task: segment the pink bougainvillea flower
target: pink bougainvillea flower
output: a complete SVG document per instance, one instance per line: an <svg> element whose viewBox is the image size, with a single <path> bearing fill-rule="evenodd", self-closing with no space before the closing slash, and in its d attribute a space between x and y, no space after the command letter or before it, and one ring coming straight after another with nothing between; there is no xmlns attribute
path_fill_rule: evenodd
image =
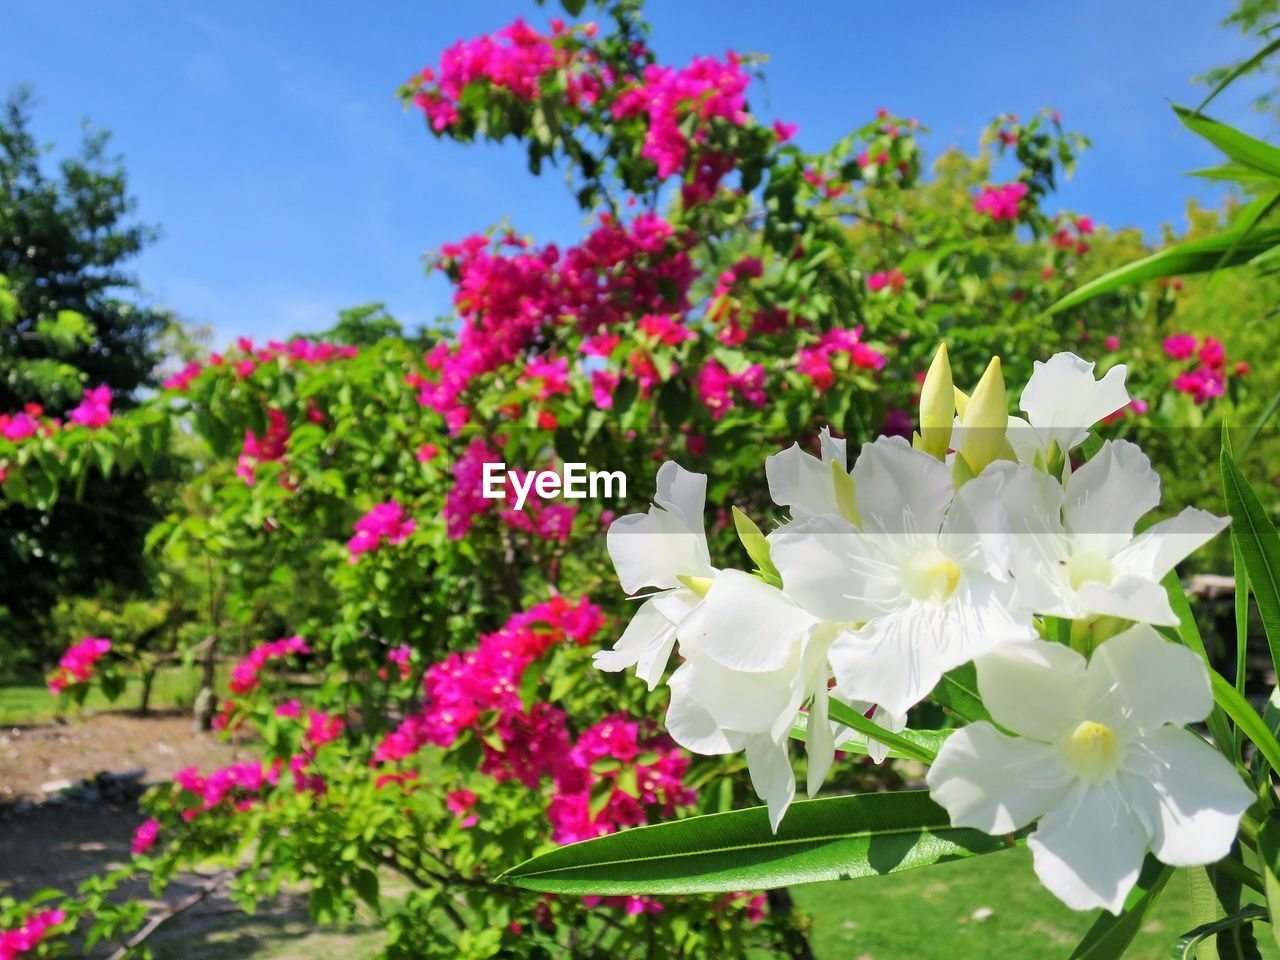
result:
<svg viewBox="0 0 1280 960"><path fill-rule="evenodd" d="M66 651L60 660L58 666L48 679L47 684L50 691L57 696L70 686L88 682L92 676L96 662L112 648L111 640L103 638L86 637Z"/></svg>
<svg viewBox="0 0 1280 960"><path fill-rule="evenodd" d="M35 435L39 427L38 420L27 412L23 411L12 415L0 415L0 436L9 441L20 441Z"/></svg>
<svg viewBox="0 0 1280 960"><path fill-rule="evenodd" d="M1195 352L1198 341L1194 334L1182 333L1173 335L1165 339L1163 343L1163 350L1170 359L1181 360L1190 358Z"/></svg>
<svg viewBox="0 0 1280 960"><path fill-rule="evenodd" d="M355 532L348 542L349 562L355 563L361 554L379 549L385 543L394 545L401 543L409 537L416 528L416 521L406 516L402 507L395 500L376 505L353 525Z"/></svg>
<svg viewBox="0 0 1280 960"><path fill-rule="evenodd" d="M1219 369L1225 365L1226 355L1224 345L1214 337L1206 337L1203 344L1200 348L1197 355L1201 363L1210 368Z"/></svg>
<svg viewBox="0 0 1280 960"><path fill-rule="evenodd" d="M999 186L986 186L974 200L974 209L980 213L984 213L992 220L997 222L1018 220L1019 207L1028 190L1026 183L1018 181Z"/></svg>
<svg viewBox="0 0 1280 960"><path fill-rule="evenodd" d="M0 930L0 960L15 960L23 954L33 950L44 940L49 929L63 924L66 920L66 912L60 908L31 914L16 929Z"/></svg>
<svg viewBox="0 0 1280 960"><path fill-rule="evenodd" d="M138 856L148 851L157 841L161 824L156 819L152 818L143 822L133 833L131 841L131 851L134 856Z"/></svg>
<svg viewBox="0 0 1280 960"><path fill-rule="evenodd" d="M266 643L255 648L232 668L229 684L229 689L238 696L258 688L260 671L271 661L282 659L295 654L310 654L310 649L302 637L294 636Z"/></svg>

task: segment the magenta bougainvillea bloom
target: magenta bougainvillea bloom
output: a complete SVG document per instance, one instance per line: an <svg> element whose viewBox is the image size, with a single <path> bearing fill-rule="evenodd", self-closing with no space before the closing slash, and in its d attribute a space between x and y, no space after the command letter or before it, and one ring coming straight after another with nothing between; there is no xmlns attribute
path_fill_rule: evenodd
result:
<svg viewBox="0 0 1280 960"><path fill-rule="evenodd" d="M90 389L84 389L81 403L69 412L68 419L72 422L93 429L106 426L112 418L111 403L112 397L110 387L103 385Z"/></svg>
<svg viewBox="0 0 1280 960"><path fill-rule="evenodd" d="M1188 359L1194 354L1198 343L1197 339L1193 334L1182 333L1173 335L1165 339L1163 343L1163 349L1167 356L1176 360Z"/></svg>
<svg viewBox="0 0 1280 960"><path fill-rule="evenodd" d="M131 841L131 853L136 856L146 853L157 841L161 825L156 819L152 818L145 821L134 831Z"/></svg>
<svg viewBox="0 0 1280 960"><path fill-rule="evenodd" d="M1027 193L1027 185L1019 180L1005 185L985 187L974 200L974 208L977 212L987 214L994 222L1018 220L1020 203Z"/></svg>
<svg viewBox="0 0 1280 960"><path fill-rule="evenodd" d="M260 645L243 658L233 667L229 683L230 690L237 695L242 695L258 687L260 671L271 661L285 658L294 654L310 654L310 649L302 637L292 636Z"/></svg>
<svg viewBox="0 0 1280 960"><path fill-rule="evenodd" d="M21 441L35 435L39 427L37 419L28 412L24 411L12 415L8 414L0 415L0 436L9 441Z"/></svg>
<svg viewBox="0 0 1280 960"><path fill-rule="evenodd" d="M395 501L388 501L374 507L354 524L355 533L349 540L347 546L350 554L349 562L355 563L361 554L379 549L384 543L399 544L408 538L416 528L416 522L406 516L403 508Z"/></svg>
<svg viewBox="0 0 1280 960"><path fill-rule="evenodd" d="M0 960L16 960L23 954L35 949L44 939L49 929L67 921L65 911L58 909L39 912L31 915L16 929L0 931Z"/></svg>
<svg viewBox="0 0 1280 960"><path fill-rule="evenodd" d="M92 676L96 662L112 648L111 640L104 638L86 637L65 652L47 683L49 689L55 696L70 686L87 682Z"/></svg>

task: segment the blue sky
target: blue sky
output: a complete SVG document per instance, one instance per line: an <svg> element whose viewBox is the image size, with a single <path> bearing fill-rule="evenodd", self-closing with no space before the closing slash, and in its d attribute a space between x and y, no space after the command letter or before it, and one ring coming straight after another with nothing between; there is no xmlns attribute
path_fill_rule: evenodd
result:
<svg viewBox="0 0 1280 960"><path fill-rule="evenodd" d="M580 235L581 217L557 174L532 179L520 148L438 144L394 97L395 87L456 39L496 29L520 14L541 26L554 8L513 0L272 3L66 0L8 0L0 49L0 87L31 83L39 98L36 133L64 148L76 143L83 118L111 129L127 164L141 219L161 225L163 236L135 265L150 298L215 329L216 342L244 333L264 337L327 326L339 307L380 299L411 325L448 311L448 288L423 278L422 253L509 216L520 231L563 243ZM1213 152L1179 127L1166 102L1196 100L1192 75L1250 52L1248 42L1217 26L1231 5L1217 0L1081 0L1053 4L1020 0L918 0L909 4L735 0L649 0L655 48L668 63L732 48L770 54L767 87L752 87L753 110L799 123L801 145L821 149L883 106L928 124L930 154L954 143L972 148L982 125L995 113L1053 107L1096 144L1061 194L1062 204L1116 226L1181 225L1188 196L1212 202L1216 194L1182 172L1213 162ZM1267 121L1250 111L1245 87L1218 105L1216 115L1263 133Z"/></svg>

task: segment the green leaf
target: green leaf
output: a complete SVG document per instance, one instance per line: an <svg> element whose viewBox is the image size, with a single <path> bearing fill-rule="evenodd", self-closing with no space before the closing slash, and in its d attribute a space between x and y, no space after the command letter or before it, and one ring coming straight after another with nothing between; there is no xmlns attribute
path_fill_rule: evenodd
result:
<svg viewBox="0 0 1280 960"><path fill-rule="evenodd" d="M831 697L828 705L830 718L836 722L849 727L876 741L894 749L906 756L930 765L936 758L936 750L915 742L903 736L889 731L866 717L862 713Z"/></svg>
<svg viewBox="0 0 1280 960"><path fill-rule="evenodd" d="M1253 958L1262 959L1250 929L1254 920L1267 918L1267 909L1256 905L1247 907L1220 919L1202 925L1181 936L1174 944L1170 956L1175 960L1196 960L1198 946L1221 933L1241 926L1247 930L1243 939L1237 942L1239 947L1231 953L1222 953L1215 950L1215 955L1222 956L1224 960L1249 960Z"/></svg>
<svg viewBox="0 0 1280 960"><path fill-rule="evenodd" d="M1162 581L1172 608L1179 619L1177 629L1162 627L1158 630L1170 639L1179 642L1200 656L1212 675L1214 671L1181 582L1175 571L1170 571ZM1221 708L1216 703L1206 723L1215 742L1225 752L1235 741L1230 725Z"/></svg>
<svg viewBox="0 0 1280 960"><path fill-rule="evenodd" d="M1268 910L1271 916L1280 916L1280 823L1272 810L1257 833L1256 840L1259 866L1263 881ZM1280 924L1271 923L1271 932L1276 943L1280 946Z"/></svg>
<svg viewBox="0 0 1280 960"><path fill-rule="evenodd" d="M1246 165L1280 180L1280 149L1248 135L1226 124L1176 105L1172 108L1183 123L1195 133L1210 142L1235 162Z"/></svg>
<svg viewBox="0 0 1280 960"><path fill-rule="evenodd" d="M1229 85L1239 77L1258 68L1262 63L1280 48L1280 38L1269 43L1256 53L1232 68L1206 97L1197 108L1197 112L1201 111Z"/></svg>
<svg viewBox="0 0 1280 960"><path fill-rule="evenodd" d="M1280 244L1280 228L1269 228L1265 230L1250 232L1246 239L1244 230L1228 230L1212 236L1166 248L1152 255L1116 269L1081 286L1061 299L1049 308L1048 314L1057 313L1104 293L1126 286L1166 277L1205 272L1246 263Z"/></svg>
<svg viewBox="0 0 1280 960"><path fill-rule="evenodd" d="M930 699L957 716L969 722L991 719L977 690L976 669L970 662L945 674L930 695Z"/></svg>
<svg viewBox="0 0 1280 960"><path fill-rule="evenodd" d="M1280 671L1280 537L1258 498L1240 471L1229 451L1224 448L1221 455L1221 467L1227 507L1232 519L1232 534L1238 544L1263 623L1274 667Z"/></svg>
<svg viewBox="0 0 1280 960"><path fill-rule="evenodd" d="M747 553L767 582L779 587L782 585L781 575L772 561L770 547L765 536L751 519L737 507L733 505L732 513L737 533Z"/></svg>
<svg viewBox="0 0 1280 960"><path fill-rule="evenodd" d="M993 837L972 829L951 827L947 812L930 800L925 790L825 798L793 803L775 835L770 829L767 809L760 807L635 828L553 850L505 872L500 880L529 890L570 895L684 894L725 892L887 874L1004 849L1015 842L1011 836Z"/></svg>
<svg viewBox="0 0 1280 960"><path fill-rule="evenodd" d="M954 729L918 730L904 729L896 735L910 741L923 751L930 751L936 754L948 736L955 732ZM874 739L860 733L856 733L839 743L838 748L841 752L865 755L869 754L869 742ZM805 742L807 738L807 719L802 717L794 723L790 732L790 738L800 742ZM886 757L896 759L919 759L918 753L906 753L890 746Z"/></svg>
<svg viewBox="0 0 1280 960"><path fill-rule="evenodd" d="M1231 684L1215 671L1211 670L1210 675L1215 700L1254 744L1273 769L1280 770L1280 745L1259 714Z"/></svg>
<svg viewBox="0 0 1280 960"><path fill-rule="evenodd" d="M1101 914L1070 956L1069 960L1113 960L1123 955L1142 925L1146 915L1173 873L1173 868L1163 864L1148 856L1138 881L1128 899L1124 911L1118 916L1105 912Z"/></svg>

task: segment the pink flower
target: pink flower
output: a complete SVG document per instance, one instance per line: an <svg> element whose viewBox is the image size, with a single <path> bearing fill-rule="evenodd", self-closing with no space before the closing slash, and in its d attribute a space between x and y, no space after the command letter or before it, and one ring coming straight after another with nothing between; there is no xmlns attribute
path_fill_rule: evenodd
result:
<svg viewBox="0 0 1280 960"><path fill-rule="evenodd" d="M1197 345L1197 339L1194 335L1187 333L1173 335L1165 339L1163 343L1164 352L1172 359L1181 360L1190 358L1195 352Z"/></svg>
<svg viewBox="0 0 1280 960"><path fill-rule="evenodd" d="M253 430L247 430L244 439L242 449L237 461L236 473L250 486L254 485L256 464L260 462L280 461L284 458L290 434L290 429L286 415L280 410L271 407L267 412L268 428L260 439Z"/></svg>
<svg viewBox="0 0 1280 960"><path fill-rule="evenodd" d="M255 689L259 684L259 673L271 661L285 658L295 654L310 654L310 649L302 637L294 636L266 643L255 648L232 668L229 684L229 688L233 694L241 695Z"/></svg>
<svg viewBox="0 0 1280 960"><path fill-rule="evenodd" d="M1116 336L1107 336L1104 342L1105 349L1109 351L1114 351L1119 349L1121 344L1120 338Z"/></svg>
<svg viewBox="0 0 1280 960"><path fill-rule="evenodd" d="M1206 337L1198 353L1198 357L1201 363L1208 367L1216 369L1221 368L1225 363L1226 357L1224 345L1218 340L1212 337Z"/></svg>
<svg viewBox="0 0 1280 960"><path fill-rule="evenodd" d="M474 826L478 821L478 815L469 812L474 806L477 800L476 793L466 789L460 789L447 793L446 798L446 806L458 819L458 826L464 829Z"/></svg>
<svg viewBox="0 0 1280 960"><path fill-rule="evenodd" d="M1018 220L1020 203L1027 193L1027 185L1020 180L1000 186L986 186L974 201L974 208L977 212L987 214L994 222Z"/></svg>
<svg viewBox="0 0 1280 960"><path fill-rule="evenodd" d="M295 719L301 716L301 705L299 700L292 699L278 705L275 710L275 714L280 717Z"/></svg>
<svg viewBox="0 0 1280 960"><path fill-rule="evenodd" d="M163 381L161 386L167 389L175 389L181 391L186 391L201 372L202 368L198 361L191 361L180 370Z"/></svg>
<svg viewBox="0 0 1280 960"><path fill-rule="evenodd" d="M416 458L419 463L427 463L434 459L439 453L438 447L432 443L426 443L419 446L416 454Z"/></svg>
<svg viewBox="0 0 1280 960"><path fill-rule="evenodd" d="M39 425L36 419L26 412L21 412L13 415L0 415L0 436L9 441L20 441L35 435Z"/></svg>
<svg viewBox="0 0 1280 960"><path fill-rule="evenodd" d="M399 544L409 537L416 528L416 521L406 518L402 507L394 500L375 506L352 526L356 533L348 540L349 562L355 563L361 554L378 549L384 543Z"/></svg>
<svg viewBox="0 0 1280 960"><path fill-rule="evenodd" d="M160 824L156 819L152 818L143 822L135 831L131 840L131 852L135 857L148 851L156 842L159 834Z"/></svg>
<svg viewBox="0 0 1280 960"><path fill-rule="evenodd" d="M593 401L599 409L611 409L613 405L613 395L620 383L620 376L616 373L603 370L596 370L591 372L591 385Z"/></svg>
<svg viewBox="0 0 1280 960"><path fill-rule="evenodd" d="M895 267L889 272L876 272L869 275L866 280L867 288L873 292L877 292L889 286L894 292L900 292L905 284L905 276L901 270Z"/></svg>
<svg viewBox="0 0 1280 960"><path fill-rule="evenodd" d="M777 138L777 142L781 144L785 143L792 139L798 130L797 124L787 123L780 120L775 120L772 126L772 128Z"/></svg>
<svg viewBox="0 0 1280 960"><path fill-rule="evenodd" d="M112 418L111 403L112 398L110 388L105 385L84 390L82 402L68 414L70 421L92 429L100 428L108 424Z"/></svg>
<svg viewBox="0 0 1280 960"><path fill-rule="evenodd" d="M22 954L35 949L42 942L50 928L60 925L66 921L66 913L61 908L37 913L30 916L16 929L0 931L0 960L15 960Z"/></svg>
<svg viewBox="0 0 1280 960"><path fill-rule="evenodd" d="M86 637L66 651L60 660L56 669L50 676L47 683L49 689L55 696L70 686L88 682L92 676L96 662L112 648L111 640L103 638Z"/></svg>
<svg viewBox="0 0 1280 960"><path fill-rule="evenodd" d="M308 714L308 723L304 738L311 747L319 747L338 738L345 727L345 722L340 716L328 714L322 711L310 710Z"/></svg>

